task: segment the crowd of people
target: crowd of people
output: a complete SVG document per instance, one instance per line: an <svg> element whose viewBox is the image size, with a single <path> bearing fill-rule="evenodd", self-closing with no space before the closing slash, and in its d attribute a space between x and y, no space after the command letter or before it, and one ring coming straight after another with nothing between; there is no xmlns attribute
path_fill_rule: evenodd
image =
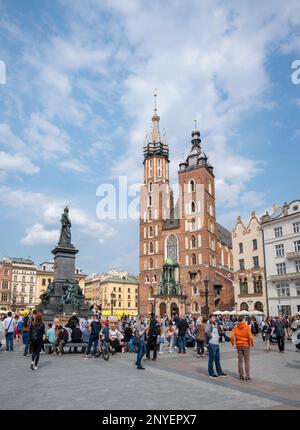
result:
<svg viewBox="0 0 300 430"><path fill-rule="evenodd" d="M237 316L222 317L211 314L208 319L201 316L195 317L188 315L181 317L175 314L171 320L167 316L157 317L152 313L148 317L123 315L118 321L112 321L96 313L90 318L79 318L74 312L66 324L61 324L59 320L55 320L46 327L41 314L35 310L25 316L0 311L0 346L5 343L7 352L14 351L14 342L24 345L23 356L31 354L31 370L37 370L41 351L45 349L47 342L51 355L56 356L62 356L66 344L76 344L75 350L80 347L84 361L96 357L98 342L105 341L109 346L110 352L135 353L135 364L138 369L143 369L143 358L156 360L159 354L166 352L170 354L176 353L186 355L188 346L193 349L197 358L204 358L208 355L208 374L210 378L227 377L226 373L222 371L220 355L220 342L230 342L237 350L239 378L250 382L250 349L254 344L254 337L260 334L266 345L266 351L270 351L272 343L277 343L279 352L284 353L285 339L291 339L294 333L299 333L300 327L300 314L291 318L282 316L271 318L264 318ZM299 342L294 342L297 351L300 350Z"/></svg>

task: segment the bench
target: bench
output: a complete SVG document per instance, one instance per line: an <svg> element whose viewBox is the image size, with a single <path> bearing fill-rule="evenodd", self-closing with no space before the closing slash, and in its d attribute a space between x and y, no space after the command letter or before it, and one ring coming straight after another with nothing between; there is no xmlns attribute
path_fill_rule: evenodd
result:
<svg viewBox="0 0 300 430"><path fill-rule="evenodd" d="M65 348L69 348L69 353L71 353L73 347L74 348L79 348L81 352L82 347L84 349L88 348L87 347L87 344L83 342L77 342L79 343L72 342L68 342L63 346L63 350ZM45 343L44 346L45 350L45 354L49 354L51 352L49 351L53 349L53 344L51 343Z"/></svg>

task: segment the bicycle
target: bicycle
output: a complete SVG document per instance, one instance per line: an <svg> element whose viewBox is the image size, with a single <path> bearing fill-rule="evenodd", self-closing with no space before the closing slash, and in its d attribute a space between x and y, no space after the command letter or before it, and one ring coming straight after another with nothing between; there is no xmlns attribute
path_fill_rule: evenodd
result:
<svg viewBox="0 0 300 430"><path fill-rule="evenodd" d="M106 342L103 340L101 340L98 344L95 356L96 357L98 358L99 357L102 355L103 358L106 362L109 358L109 356L110 352Z"/></svg>

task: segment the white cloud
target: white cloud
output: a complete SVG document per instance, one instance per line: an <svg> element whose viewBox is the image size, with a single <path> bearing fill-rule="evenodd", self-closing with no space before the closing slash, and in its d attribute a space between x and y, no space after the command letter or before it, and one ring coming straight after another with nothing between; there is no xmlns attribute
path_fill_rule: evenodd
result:
<svg viewBox="0 0 300 430"><path fill-rule="evenodd" d="M7 124L0 124L0 144L7 147L18 151L22 151L26 150L26 146L24 142L18 137L13 133L9 125Z"/></svg>
<svg viewBox="0 0 300 430"><path fill-rule="evenodd" d="M47 159L55 157L58 154L68 154L70 151L70 139L66 132L50 122L42 115L39 113L32 113L29 126L26 132L27 137L33 146L35 145L38 156L42 155Z"/></svg>
<svg viewBox="0 0 300 430"><path fill-rule="evenodd" d="M54 244L58 241L59 235L59 230L46 230L44 226L42 224L36 223L38 224L34 224L31 228L27 229L26 230L26 235L21 239L21 243L25 245L31 245L50 244Z"/></svg>
<svg viewBox="0 0 300 430"><path fill-rule="evenodd" d="M49 232L53 235L56 230L49 230L47 226L57 225L64 207L70 204L70 216L73 227L82 235L92 240L96 240L99 243L103 243L117 233L116 230L106 222L98 222L94 215L87 211L77 207L68 199L56 198L40 193L17 190L7 186L0 186L0 201L4 207L6 205L15 209L22 211L23 215L30 214L36 221L32 227L27 232L22 244L26 238L27 245L32 239L38 228L42 231ZM43 240L53 236L45 234Z"/></svg>
<svg viewBox="0 0 300 430"><path fill-rule="evenodd" d="M40 66L41 70L41 77L45 82L48 86L52 87L57 90L60 94L66 95L70 93L72 88L70 81L68 77L65 73L61 72L50 66L46 65L42 65Z"/></svg>
<svg viewBox="0 0 300 430"><path fill-rule="evenodd" d="M109 53L103 49L100 49L84 44L80 41L75 39L69 41L56 36L52 38L49 48L49 57L51 58L54 53L59 52L60 56L56 56L56 66L59 68L73 70L77 71L81 69L87 69L102 73L106 72L106 61Z"/></svg>
<svg viewBox="0 0 300 430"><path fill-rule="evenodd" d="M31 175L38 173L40 169L36 166L25 156L17 153L13 155L2 151L0 151L0 170L9 173L21 173Z"/></svg>
<svg viewBox="0 0 300 430"><path fill-rule="evenodd" d="M79 161L75 159L69 159L61 162L60 161L59 165L63 171L65 169L72 171L76 173L83 173L87 171L88 170L87 166L83 164Z"/></svg>
<svg viewBox="0 0 300 430"><path fill-rule="evenodd" d="M271 83L266 66L269 53L292 34L294 24L300 24L300 3L292 0L288 8L282 2L262 3L233 2L228 6L224 3L190 1L187 9L185 2L175 2L171 9L168 2L150 2L145 9L143 2L135 1L129 8L121 1L112 0L108 3L119 16L124 26L124 36L128 39L135 55L127 65L130 72L124 84L123 106L132 120L128 134L130 143L127 153L116 160L112 168L113 175L117 176L126 172L134 182L141 166L141 156L145 133L153 107L153 90L158 87L158 107L162 124L166 129L169 137L170 155L172 162L182 157L182 151L187 153L190 147L189 137L193 124L193 119L197 117L203 140L202 145L214 166L217 179L229 190L234 190L234 194L227 194L225 204L229 200L234 207L248 191L249 181L261 173L263 164L259 160L250 159L243 154L243 147L237 153L231 142L232 134L238 126L242 115L253 110L270 108L273 104L267 103Z"/></svg>

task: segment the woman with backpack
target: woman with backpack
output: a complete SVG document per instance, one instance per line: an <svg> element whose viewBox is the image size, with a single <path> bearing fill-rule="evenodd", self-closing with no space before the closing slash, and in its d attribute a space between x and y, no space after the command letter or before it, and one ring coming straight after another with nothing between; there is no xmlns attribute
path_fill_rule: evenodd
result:
<svg viewBox="0 0 300 430"><path fill-rule="evenodd" d="M43 340L45 332L45 326L43 322L42 321L42 315L41 313L37 313L35 318L32 322L32 323L30 327L30 340L32 351L32 356L31 369L33 370L37 370L37 366L39 361L40 353L41 350L43 345Z"/></svg>
<svg viewBox="0 0 300 430"><path fill-rule="evenodd" d="M24 356L26 356L27 355L29 351L30 335L29 330L30 332L28 317L26 320L24 317L22 328L22 339L24 346Z"/></svg>

